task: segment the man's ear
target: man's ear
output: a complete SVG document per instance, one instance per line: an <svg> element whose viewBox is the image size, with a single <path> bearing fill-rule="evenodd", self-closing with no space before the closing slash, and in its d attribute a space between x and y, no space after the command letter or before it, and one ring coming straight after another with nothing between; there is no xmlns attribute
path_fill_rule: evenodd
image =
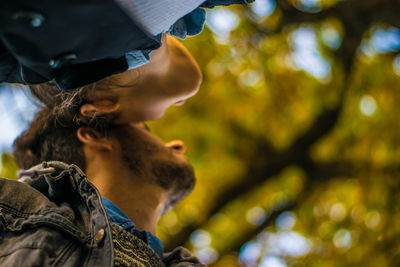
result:
<svg viewBox="0 0 400 267"><path fill-rule="evenodd" d="M89 127L80 127L77 131L77 136L80 141L85 144L92 148L103 151L108 151L112 150L113 146L111 140L108 138L102 135L97 131Z"/></svg>
<svg viewBox="0 0 400 267"><path fill-rule="evenodd" d="M92 103L87 103L81 106L80 111L81 115L88 117L93 117L97 115L102 115L106 114L111 113L119 109L120 105L117 100L116 101L105 99L101 100L97 100Z"/></svg>

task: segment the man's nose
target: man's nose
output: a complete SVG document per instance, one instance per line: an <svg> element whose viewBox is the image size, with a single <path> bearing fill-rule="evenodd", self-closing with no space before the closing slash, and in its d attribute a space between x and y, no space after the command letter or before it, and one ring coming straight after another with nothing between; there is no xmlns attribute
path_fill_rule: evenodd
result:
<svg viewBox="0 0 400 267"><path fill-rule="evenodd" d="M183 142L179 140L175 140L165 144L165 146L171 149L176 153L180 154L184 154L185 150L185 146Z"/></svg>

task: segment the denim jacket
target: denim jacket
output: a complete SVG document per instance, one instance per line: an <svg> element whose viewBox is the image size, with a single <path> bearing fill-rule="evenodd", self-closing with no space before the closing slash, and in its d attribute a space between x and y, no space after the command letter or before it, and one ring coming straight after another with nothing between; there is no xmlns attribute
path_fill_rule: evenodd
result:
<svg viewBox="0 0 400 267"><path fill-rule="evenodd" d="M113 244L110 223L99 193L95 187L88 181L85 175L78 167L60 162L45 162L26 171L20 172L20 179L17 181L0 178L0 266L113 266ZM178 248L172 252L164 255L163 263L167 266L204 266L184 248Z"/></svg>

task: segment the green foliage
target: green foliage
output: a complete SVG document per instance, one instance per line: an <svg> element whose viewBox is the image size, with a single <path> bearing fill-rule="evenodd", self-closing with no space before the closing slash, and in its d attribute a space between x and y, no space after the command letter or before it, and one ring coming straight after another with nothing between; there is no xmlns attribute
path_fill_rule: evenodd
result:
<svg viewBox="0 0 400 267"><path fill-rule="evenodd" d="M256 18L250 9L238 7L229 9L241 19L239 25L221 43L221 37L206 29L201 36L187 40L185 44L199 61L204 74L204 81L198 94L181 108L171 108L162 120L151 123L152 130L166 141L180 137L186 144L188 155L196 170L198 182L193 193L162 219L158 232L167 248L186 242L186 246L213 262L214 266L243 266L244 243L249 242L260 245L259 256L251 266L255 266L272 255L278 256L289 266L396 266L400 264L399 225L400 216L398 190L400 186L398 179L400 168L400 105L400 70L393 69L396 53L368 50L372 29L400 25L393 12L397 6L390 1L379 2L372 0L322 1L322 12L310 13L299 11L286 1L280 0L274 14L262 19ZM327 77L317 78L299 67L292 56L296 45L293 35L298 29L306 29L315 35L317 53L331 66ZM308 249L297 255L277 251L279 238L285 235L300 235L297 243ZM286 214L295 221L289 228L281 222ZM337 38L337 45L328 38L334 34ZM365 16L379 12L380 16Z"/></svg>
<svg viewBox="0 0 400 267"><path fill-rule="evenodd" d="M400 151L400 58L397 50L377 51L371 44L371 38L376 29L387 29L400 26L398 13L399 3L389 0L325 0L317 1L277 0L274 12L264 18L249 9L237 6L227 9L239 18L239 25L226 35L216 35L207 26L201 35L187 39L184 43L194 55L203 71L204 81L198 94L181 107L172 107L163 119L150 123L153 132L167 141L178 138L186 143L187 153L196 170L197 184L193 193L161 219L158 233L167 249L184 244L215 266L245 266L245 245L257 244L254 261L247 261L247 266L256 266L269 259L280 260L282 266L400 266L400 199L399 195ZM315 48L312 53L328 64L330 69L324 77L316 77L295 59L296 35L301 30L315 38ZM17 168L10 155L2 155L2 176L15 177ZM307 11L302 5L307 2L316 4L317 9ZM287 245L298 246L297 254L285 251Z"/></svg>
<svg viewBox="0 0 400 267"><path fill-rule="evenodd" d="M3 153L1 156L1 164L0 177L4 178L13 179L17 179L17 176L18 166L15 160L10 153Z"/></svg>

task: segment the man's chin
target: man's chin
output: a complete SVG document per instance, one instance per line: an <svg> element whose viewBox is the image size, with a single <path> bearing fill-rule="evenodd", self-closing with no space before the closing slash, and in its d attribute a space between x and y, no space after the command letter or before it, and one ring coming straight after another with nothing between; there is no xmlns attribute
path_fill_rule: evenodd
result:
<svg viewBox="0 0 400 267"><path fill-rule="evenodd" d="M156 179L157 184L169 192L171 197L170 201L172 205L174 205L181 200L193 190L195 183L195 177L194 170L192 166L188 164L180 164L168 162L158 161L154 161L152 164L152 171Z"/></svg>

